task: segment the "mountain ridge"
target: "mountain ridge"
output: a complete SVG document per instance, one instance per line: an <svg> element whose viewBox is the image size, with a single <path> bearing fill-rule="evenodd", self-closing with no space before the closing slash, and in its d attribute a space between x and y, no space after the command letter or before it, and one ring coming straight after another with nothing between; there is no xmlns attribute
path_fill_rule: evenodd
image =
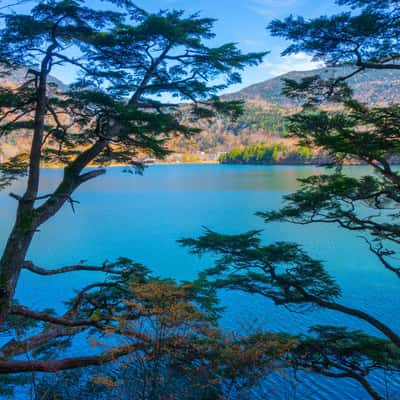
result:
<svg viewBox="0 0 400 400"><path fill-rule="evenodd" d="M222 98L230 100L263 101L286 107L300 106L300 102L286 97L282 94L284 83L283 79L292 79L297 80L314 75L319 75L323 78L336 78L347 75L354 71L354 67L346 66L342 67L327 67L305 71L292 71L246 87L237 92L225 95ZM374 105L381 104L388 104L396 102L400 102L400 71L392 70L369 70L358 73L347 81L354 91L354 97L358 100Z"/></svg>
<svg viewBox="0 0 400 400"><path fill-rule="evenodd" d="M191 162L216 161L221 154L251 146L259 145L272 146L282 145L287 147L288 151L295 151L296 141L288 137L288 127L286 117L296 111L300 107L300 102L289 99L282 94L283 82L284 78L294 79L298 80L308 76L320 74L324 77L337 77L352 72L351 67L338 67L336 68L323 68L306 71L293 71L249 86L237 92L222 96L225 100L245 100L244 113L235 122L226 117L219 117L211 123L204 121L195 123L197 127L201 128L202 132L190 139L180 137L170 140L169 147L175 153L168 157L168 162ZM348 81L353 88L356 98L371 105L377 105L395 103L400 103L400 71L370 71L355 75ZM10 136L2 139L0 143L0 160L5 160L21 151L28 148L30 139L28 134L22 137ZM26 75L27 69L18 69L12 76L6 76L0 73L0 85L21 84ZM55 84L64 92L68 87L56 78L52 77L51 82Z"/></svg>

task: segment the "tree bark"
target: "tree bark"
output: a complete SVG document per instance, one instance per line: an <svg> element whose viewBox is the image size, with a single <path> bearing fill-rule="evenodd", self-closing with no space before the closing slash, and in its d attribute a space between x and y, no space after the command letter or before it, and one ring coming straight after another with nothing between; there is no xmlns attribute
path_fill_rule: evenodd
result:
<svg viewBox="0 0 400 400"><path fill-rule="evenodd" d="M28 179L26 192L19 201L15 224L11 232L0 261L0 333L14 297L16 287L23 264L34 234L39 226L57 213L67 200L71 200L72 193L83 183L105 173L104 169L81 174L82 170L105 149L109 142L108 137L103 137L82 153L70 164L64 170L64 177L60 184L49 199L39 207L35 208L35 202L37 198L39 186L41 153L45 128L45 119L47 111L47 79L51 69L53 53L59 44L55 41L48 48L41 65L38 88L36 94L36 103L34 127L30 156ZM153 63L150 69L137 89L130 99L129 104L137 104L147 84L172 47L171 42ZM110 127L113 132L121 127Z"/></svg>
<svg viewBox="0 0 400 400"><path fill-rule="evenodd" d="M18 205L16 220L8 240L2 256L0 260L0 330L8 313L11 301L14 295L21 268L35 231L34 223L34 205L39 186L41 150L45 125L45 119L47 103L47 79L49 71L49 66L54 45L52 45L48 48L47 53L42 62L39 77L39 83L36 95L36 103L34 127L30 156L27 188Z"/></svg>
<svg viewBox="0 0 400 400"><path fill-rule="evenodd" d="M99 366L115 360L123 356L138 350L145 350L148 346L139 343L118 347L110 350L110 351L93 356L79 357L74 357L57 360L9 361L0 361L0 374L31 372L43 372L50 373L72 369L91 366Z"/></svg>

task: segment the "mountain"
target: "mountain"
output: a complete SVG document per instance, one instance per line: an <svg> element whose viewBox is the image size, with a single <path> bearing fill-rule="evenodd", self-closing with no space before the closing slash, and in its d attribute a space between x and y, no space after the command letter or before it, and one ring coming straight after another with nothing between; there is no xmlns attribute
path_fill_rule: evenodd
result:
<svg viewBox="0 0 400 400"><path fill-rule="evenodd" d="M239 99L245 101L245 112L235 121L222 117L211 123L205 122L199 122L197 126L202 128L202 132L191 139L179 138L171 140L170 147L175 153L171 155L168 161L192 162L203 161L215 161L220 154L241 148L261 144L268 147L277 145L280 149L286 146L288 152L296 151L294 139L288 138L288 130L286 118L298 108L299 103L282 95L283 79L287 78L298 80L308 76L317 75L327 78L339 77L353 72L351 67L342 67L338 68L325 68L309 71L294 71L248 87L236 93L223 96L224 99ZM372 70L354 75L349 82L354 91L355 97L366 103L375 105L395 102L400 103L400 71ZM4 160L29 146L30 138L28 134L21 138L10 135L2 140L0 146L0 161ZM19 69L11 75L0 74L0 85L4 86L21 84L27 74L27 69ZM68 90L67 86L55 78L51 78L51 82L58 86L63 91Z"/></svg>
<svg viewBox="0 0 400 400"><path fill-rule="evenodd" d="M26 77L29 72L28 68L19 68L14 70L11 72L4 69L0 70L0 86L19 86L24 82ZM58 79L50 75L48 81L52 84L56 85L62 92L68 91L68 86Z"/></svg>
<svg viewBox="0 0 400 400"><path fill-rule="evenodd" d="M31 132L27 130L21 134L17 135L13 133L8 134L0 139L0 163L19 153L22 151L27 151L29 148L31 140ZM0 67L0 87L7 88L15 88L21 86L26 80L28 74L30 79L35 78L28 68L20 68L14 69L11 71ZM68 91L68 86L53 76L49 76L48 80L50 91L64 92ZM8 117L12 118L12 114Z"/></svg>
<svg viewBox="0 0 400 400"><path fill-rule="evenodd" d="M219 154L233 150L237 152L244 147L252 148L252 146L259 144L270 146L282 145L287 147L289 151L295 151L295 141L287 137L288 131L286 117L298 109L300 103L283 95L282 91L285 79L301 80L303 78L319 74L322 78L336 78L348 75L355 70L351 67L339 67L335 68L324 68L308 71L294 71L248 87L238 92L223 96L227 100L245 100L245 113L236 121L232 121L226 118L221 118L210 125L202 123L198 124L204 131L190 141L181 139L173 144L173 150L182 154L188 153L192 154L198 154L200 158L208 155L212 158ZM348 80L356 98L371 105L381 105L393 103L400 103L400 71L378 70L371 70L359 73Z"/></svg>
<svg viewBox="0 0 400 400"><path fill-rule="evenodd" d="M299 105L297 102L284 96L282 92L284 84L284 79L290 79L297 80L314 75L319 75L323 78L336 78L350 74L355 69L351 67L330 67L307 71L294 71L265 81L248 87L236 93L225 96L228 99L239 99L247 101L261 101L277 105L288 107ZM349 85L353 88L355 98L369 104L385 104L395 102L400 102L400 71L380 70L369 70L357 74L348 80Z"/></svg>

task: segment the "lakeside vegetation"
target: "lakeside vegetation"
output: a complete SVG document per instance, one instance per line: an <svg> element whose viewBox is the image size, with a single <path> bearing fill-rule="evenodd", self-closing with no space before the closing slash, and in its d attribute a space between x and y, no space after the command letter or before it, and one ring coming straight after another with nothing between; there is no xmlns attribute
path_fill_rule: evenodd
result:
<svg viewBox="0 0 400 400"><path fill-rule="evenodd" d="M235 148L229 152L221 155L219 158L219 162L223 164L308 164L312 162L313 158L313 153L311 149L305 146L300 146L294 149L291 149L286 145L282 143L268 145L258 144L241 148Z"/></svg>

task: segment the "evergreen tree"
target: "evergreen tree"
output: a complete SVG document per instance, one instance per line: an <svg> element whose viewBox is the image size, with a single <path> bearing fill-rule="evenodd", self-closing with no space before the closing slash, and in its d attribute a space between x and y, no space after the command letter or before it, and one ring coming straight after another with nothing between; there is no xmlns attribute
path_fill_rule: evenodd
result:
<svg viewBox="0 0 400 400"><path fill-rule="evenodd" d="M353 67L351 74L327 79L315 76L298 81L287 81L286 93L303 101L303 110L290 118L290 132L304 145L325 150L330 156L336 171L300 180L301 188L296 192L285 197L285 206L279 211L257 213L267 222L284 221L302 225L317 223L334 224L364 238L367 252L396 277L400 278L398 259L400 238L399 209L400 174L391 162L400 155L400 104L390 104L374 107L355 101L346 83L347 79L367 69L400 69L399 60L400 9L398 1L382 0L339 0L339 4L350 7L344 13L307 20L301 17L273 21L269 27L273 35L286 38L293 42L282 55L305 52L329 66L349 65ZM340 313L367 323L380 337L361 331L352 331L342 326L314 326L307 335L298 337L292 349L292 365L332 377L354 379L362 385L372 399L384 399L384 394L369 381L369 374L374 370L399 372L400 333L388 322L364 310L340 302L341 291L336 281L325 269L321 262L313 259L297 244L289 243L261 244L258 231L230 236L208 231L200 238L182 240L195 253L211 252L221 255L215 268L207 272L217 286L259 294L273 300L275 304L303 310L310 305ZM348 175L342 167L350 159L371 166L371 173L357 178ZM332 101L341 106L335 111L328 111L320 104Z"/></svg>
<svg viewBox="0 0 400 400"><path fill-rule="evenodd" d="M84 0L44 0L32 2L17 2L1 9L0 52L1 73L6 75L22 70L23 81L15 87L1 87L0 92L0 135L29 135L31 151L19 154L1 165L1 183L3 188L22 176L27 176L25 193L10 193L18 204L15 221L0 260L0 330L13 338L0 348L0 374L39 371L50 372L106 363L134 351L147 352L151 346L151 338L133 329L143 317L149 319L158 311L151 307L142 315L146 308L135 291L136 285L155 282L141 266L125 259L101 265L76 264L56 269L38 266L26 256L35 233L66 204L75 205L74 192L84 183L106 173L104 166L114 163L124 163L142 171L141 161L145 154L161 158L167 154L166 140L174 134L192 135L197 132L189 123L200 118L211 118L219 112L234 116L242 110L239 102L220 102L215 95L226 86L240 81L239 72L248 65L256 65L262 60L263 54L244 54L232 43L213 48L206 44L213 36L213 20L196 14L188 16L177 10L148 13L128 0L111 0L103 2L103 8L92 8ZM63 315L58 316L47 310L33 310L16 302L15 292L22 269L44 277L76 271L88 271L108 274L109 279L80 288ZM86 333L95 338L102 334L125 335L130 339L128 344L109 347L102 353L89 356L57 358L57 351L72 343L74 337ZM44 162L62 164L64 168L62 179L52 193L40 193L40 169ZM54 66L77 70L77 81L67 89L55 84L51 76ZM193 302L193 314L199 304L193 291L184 301ZM30 354L27 358L21 358L20 354Z"/></svg>

